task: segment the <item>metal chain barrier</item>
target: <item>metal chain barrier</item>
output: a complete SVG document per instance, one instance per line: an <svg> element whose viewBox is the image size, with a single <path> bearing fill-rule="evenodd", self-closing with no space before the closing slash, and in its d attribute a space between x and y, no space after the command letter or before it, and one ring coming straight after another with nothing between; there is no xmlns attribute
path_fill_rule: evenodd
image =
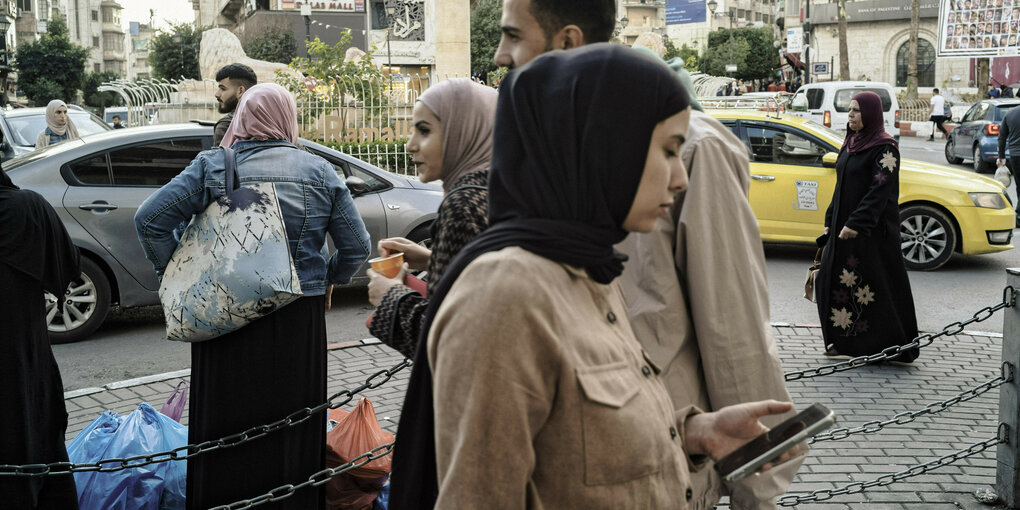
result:
<svg viewBox="0 0 1020 510"><path fill-rule="evenodd" d="M969 389L943 401L932 402L920 410L912 412L908 411L899 413L891 418L884 420L873 420L856 427L848 428L837 428L825 433L816 435L810 440L809 444L822 441L844 439L854 434L863 433L875 433L892 424L901 425L911 423L921 416L936 414L954 405L971 400L991 390L1014 380L1014 366L1008 362L1003 362L1001 366L1001 373L998 377L988 380L974 388Z"/></svg>
<svg viewBox="0 0 1020 510"><path fill-rule="evenodd" d="M351 402L357 394L363 391L380 387L391 379L396 373L412 365L411 360L406 359L386 370L381 370L367 378L365 382L356 388L343 390L333 395L325 402L313 408L304 408L270 424L251 427L243 432L196 444L189 444L168 451L122 458L103 459L94 463L78 464L67 462L58 462L46 464L0 465L0 477L9 476L37 476L58 475L79 472L114 472L162 462L185 460L210 451L238 446L262 437L270 433L304 422L312 416L329 408L334 409Z"/></svg>
<svg viewBox="0 0 1020 510"><path fill-rule="evenodd" d="M837 363L800 371L786 372L784 376L786 381L793 381L801 379L828 375L857 368L879 362L893 359L904 352L916 348L926 347L938 338L945 336L954 336L964 331L965 327L975 323L984 321L992 317L994 313L1005 308L1014 306L1016 301L1016 290L1011 286L1006 286L1003 290L1003 297L1001 302L993 306L986 307L973 314L971 318L961 322L955 322L946 326L940 333L919 335L910 343L903 345L891 346L875 354L855 357L851 359Z"/></svg>
<svg viewBox="0 0 1020 510"><path fill-rule="evenodd" d="M320 486L328 482L334 477L362 466L373 460L383 457L391 453L395 442L391 442L377 447L370 451L362 454L348 462L339 466L322 470L312 475L305 481L297 485L288 484L276 488L258 497L235 502L228 505L214 507L212 510L237 510L251 508L269 502L279 501L292 495L299 490L311 486Z"/></svg>
<svg viewBox="0 0 1020 510"><path fill-rule="evenodd" d="M777 501L777 505L785 507L792 507L804 503L824 501L836 496L861 493L868 489L878 486L886 486L899 481L931 472L941 467L952 464L957 461L980 453L999 444L1008 442L1008 425L1000 423L997 436L973 444L965 448L925 463L912 466L905 470L895 473L884 474L873 480L862 482L856 482L837 489L821 489L802 496L792 495L780 497Z"/></svg>

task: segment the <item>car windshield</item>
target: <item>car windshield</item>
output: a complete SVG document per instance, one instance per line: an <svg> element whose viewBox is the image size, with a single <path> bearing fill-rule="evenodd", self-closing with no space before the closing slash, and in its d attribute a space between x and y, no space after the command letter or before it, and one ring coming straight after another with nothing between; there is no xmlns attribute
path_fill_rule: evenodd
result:
<svg viewBox="0 0 1020 510"><path fill-rule="evenodd" d="M77 140L73 141L67 141L48 146L41 149L25 153L3 162L2 167L3 171L8 171L33 161L66 151L79 146L84 142Z"/></svg>
<svg viewBox="0 0 1020 510"><path fill-rule="evenodd" d="M22 146L35 146L37 136L46 128L45 114L41 112L35 115L7 116L7 122L11 131L14 144ZM80 135L102 132L111 129L103 123L94 118L88 112L68 111L69 115Z"/></svg>
<svg viewBox="0 0 1020 510"><path fill-rule="evenodd" d="M837 112L843 113L848 112L850 103L855 95L862 92L874 92L879 96L882 102L882 107L884 112L889 112L892 106L892 100L888 90L881 88L852 88L850 89L841 89L836 91L834 97L834 107Z"/></svg>

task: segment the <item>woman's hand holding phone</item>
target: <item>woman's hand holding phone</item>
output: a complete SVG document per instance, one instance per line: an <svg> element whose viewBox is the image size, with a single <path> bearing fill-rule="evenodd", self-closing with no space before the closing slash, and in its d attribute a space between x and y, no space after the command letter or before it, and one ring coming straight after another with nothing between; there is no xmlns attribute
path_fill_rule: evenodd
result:
<svg viewBox="0 0 1020 510"><path fill-rule="evenodd" d="M689 417L683 425L685 429L685 449L689 454L696 455L706 454L714 460L719 460L760 435L770 430L758 421L762 417L786 413L793 409L793 403L768 400L727 406L714 412L700 414Z"/></svg>

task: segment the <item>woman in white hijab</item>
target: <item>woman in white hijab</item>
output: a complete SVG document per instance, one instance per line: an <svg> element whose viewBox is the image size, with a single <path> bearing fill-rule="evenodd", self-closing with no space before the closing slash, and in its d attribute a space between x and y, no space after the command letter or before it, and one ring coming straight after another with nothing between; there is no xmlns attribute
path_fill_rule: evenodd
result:
<svg viewBox="0 0 1020 510"><path fill-rule="evenodd" d="M46 108L46 120L47 128L38 135L35 148L38 149L67 140L80 138L79 133L70 118L67 112L68 110L67 106L63 101L55 99L49 102Z"/></svg>

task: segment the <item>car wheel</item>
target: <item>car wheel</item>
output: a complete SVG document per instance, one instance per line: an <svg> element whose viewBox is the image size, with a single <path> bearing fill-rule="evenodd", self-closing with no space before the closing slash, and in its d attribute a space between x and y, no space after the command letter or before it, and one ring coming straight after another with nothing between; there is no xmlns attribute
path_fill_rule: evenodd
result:
<svg viewBox="0 0 1020 510"><path fill-rule="evenodd" d="M973 168L976 173L990 173L993 165L982 160L981 155L980 148L975 144L973 155Z"/></svg>
<svg viewBox="0 0 1020 510"><path fill-rule="evenodd" d="M46 315L50 341L54 344L72 343L85 339L90 335L103 323L110 308L111 298L110 286L105 274L99 266L89 258L81 257L81 275L70 283L63 296L59 299L48 292L45 293Z"/></svg>
<svg viewBox="0 0 1020 510"><path fill-rule="evenodd" d="M419 226L413 230L407 235L407 239L412 241L426 248L431 249L431 229L432 223L430 222Z"/></svg>
<svg viewBox="0 0 1020 510"><path fill-rule="evenodd" d="M956 244L957 235L950 219L941 211L929 206L911 206L900 211L900 221L901 249L907 269L928 271L937 269L946 263L951 257Z"/></svg>
<svg viewBox="0 0 1020 510"><path fill-rule="evenodd" d="M955 157L955 146L954 141L950 140L946 142L945 149L945 156L947 161L951 164L959 164L963 162L963 158Z"/></svg>

